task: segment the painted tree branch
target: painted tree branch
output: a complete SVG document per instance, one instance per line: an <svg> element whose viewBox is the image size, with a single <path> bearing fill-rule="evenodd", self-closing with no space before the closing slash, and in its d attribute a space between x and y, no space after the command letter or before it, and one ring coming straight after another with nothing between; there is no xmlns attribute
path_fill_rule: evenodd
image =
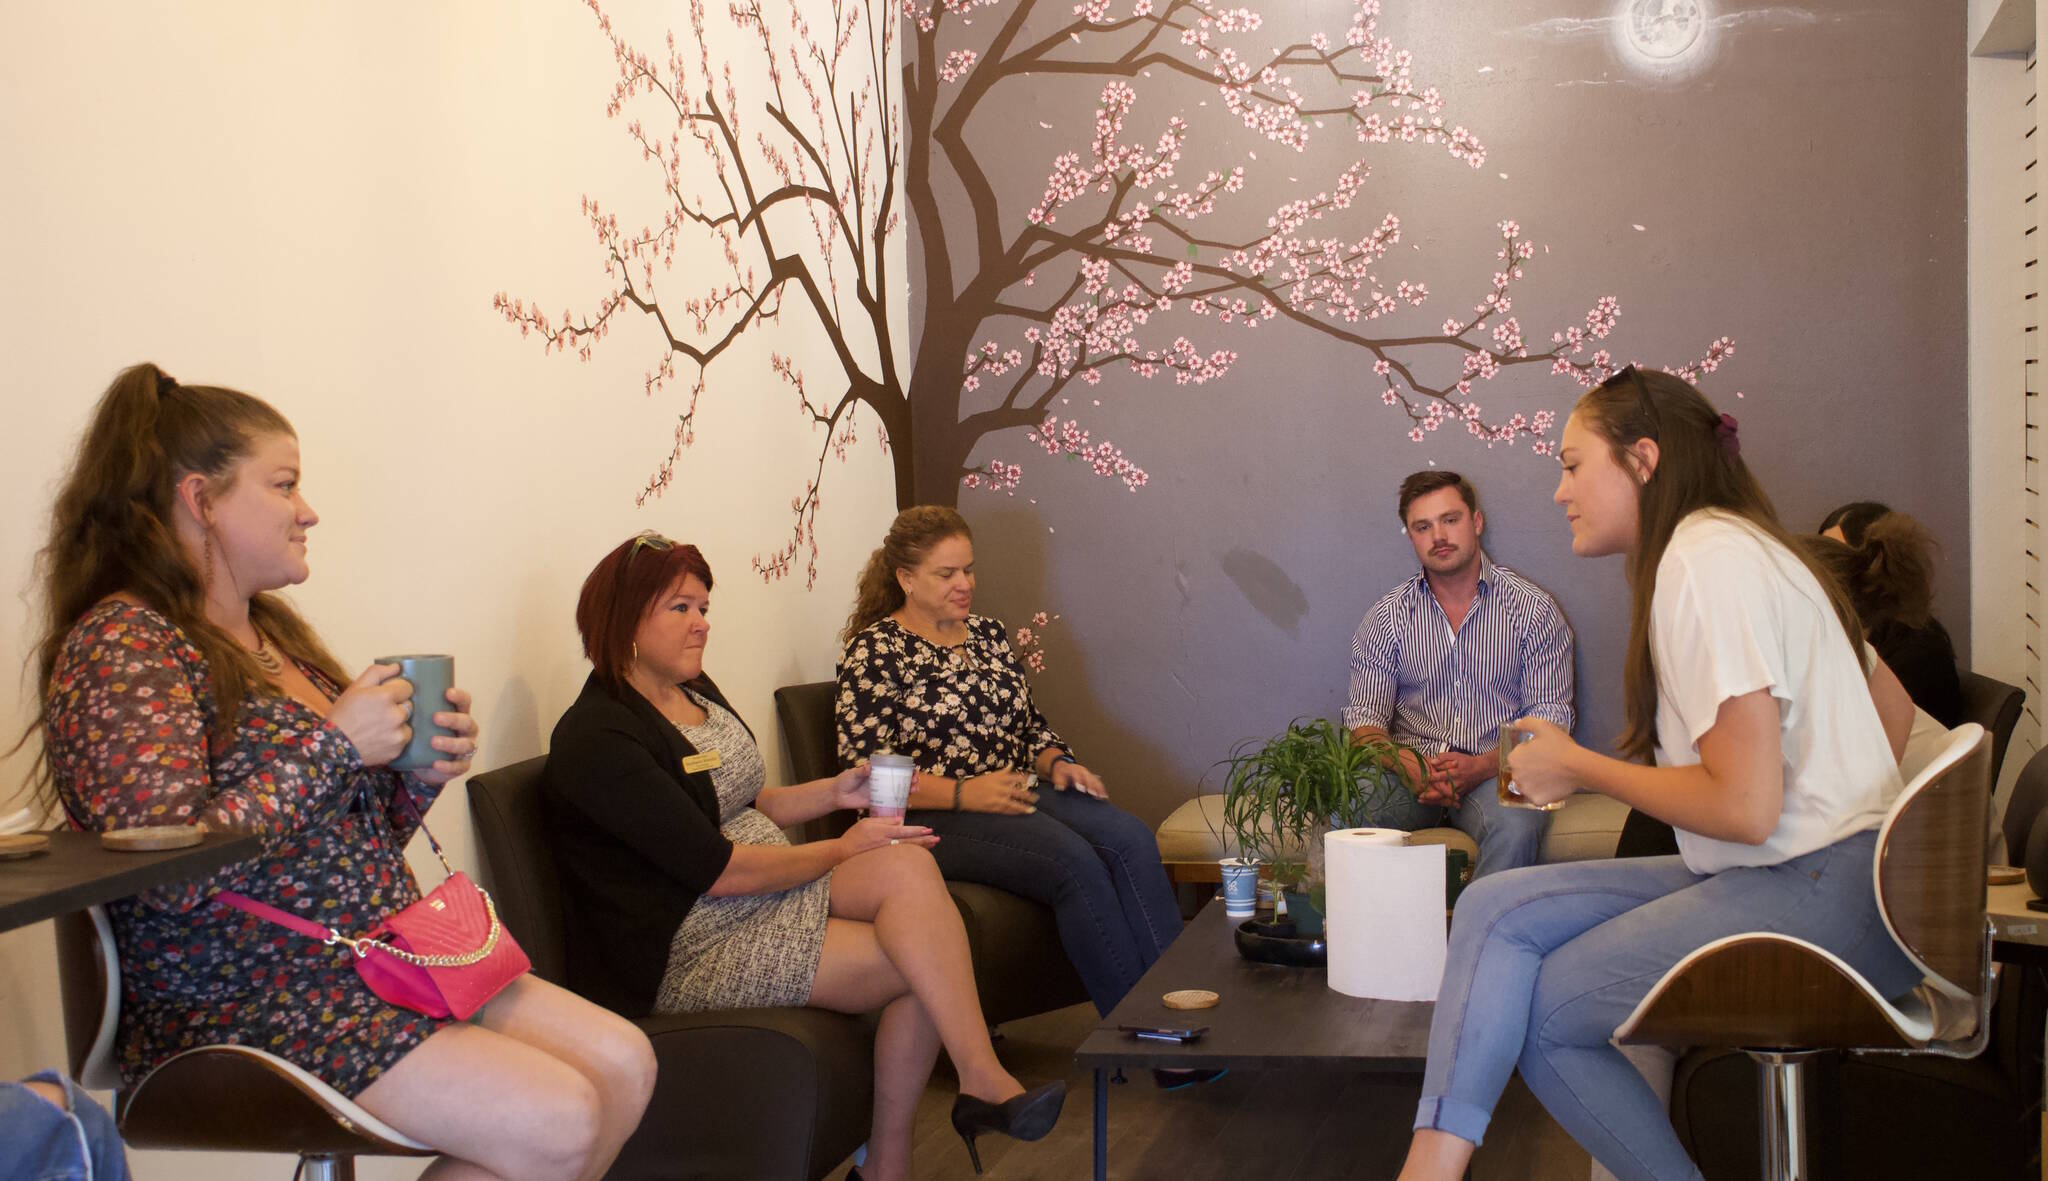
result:
<svg viewBox="0 0 2048 1181"><path fill-rule="evenodd" d="M806 15L817 7L791 5L773 21L759 0L733 0L718 32L750 49L738 71L729 57L714 64L705 0L689 3L690 35L681 46L671 33L663 55L654 58L630 45L597 0L586 0L620 70L606 105L660 181L660 221L633 233L622 230L618 214L588 196L581 207L614 287L588 311L547 315L538 304L499 293L493 305L525 335L539 335L545 352L573 352L586 362L624 318L651 324L659 353L642 383L651 397L681 377L688 387L670 446L637 496L642 505L666 492L694 435L704 395L763 397L758 382L714 379L737 344L800 309L827 346L815 382L834 392L814 398L798 360L778 347L771 364L808 424L822 436L816 469L793 504L789 539L754 558L755 569L770 580L788 575L802 561L810 581L816 578L816 521L826 458L846 459L863 405L876 415L876 437L896 467L899 497L908 496L910 455L906 385L888 328L896 304L886 257L901 218L896 203L902 166L900 102L890 83L896 24L892 14L877 24L862 0L831 0L828 26L814 27Z"/></svg>
<svg viewBox="0 0 2048 1181"><path fill-rule="evenodd" d="M1499 223L1493 280L1435 332L1418 332L1412 320L1432 295L1421 278L1384 273L1401 238L1401 219L1390 211L1352 231L1323 231L1364 204L1371 166L1355 153L1323 189L1306 187L1269 210L1247 210L1247 165L1179 175L1195 139L1230 130L1167 116L1143 137L1126 135L1150 73L1203 81L1221 98L1222 115L1296 157L1321 135L1348 130L1363 154L1414 146L1432 148L1477 169L1486 157L1478 137L1447 121L1445 94L1416 80L1412 56L1378 33L1379 0L1356 0L1348 27L1275 45L1261 13L1201 0L1082 0L1069 19L1027 41L1027 17L1046 11L1027 0L905 0L918 58L906 68L907 133L914 144L929 133L965 198L975 249L971 260L928 249L925 336L912 396L948 400L961 427L952 449L967 487L1016 488L1015 465L966 459L987 434L1032 424L1031 441L1045 445L1040 413L1076 377L1093 386L1109 371L1200 385L1225 377L1239 358L1218 334L1286 324L1371 354L1371 391L1402 412L1413 440L1453 423L1489 446L1520 440L1546 455L1554 412L1486 415L1474 392L1500 374L1533 365L1589 386L1617 367L1600 344L1613 332L1621 305L1609 295L1534 346L1514 308L1537 250L1513 221ZM1093 135L1052 161L1040 202L1007 222L966 128L999 91L1027 86L1025 75L1103 78ZM911 201L920 223L943 218L928 174L911 174ZM1711 372L1733 352L1725 338L1676 371L1692 377ZM995 34L974 47L968 25L1008 5ZM1062 294L1044 303L1031 299L1033 286L1048 278ZM925 366L955 357L954 386ZM987 382L1004 377L1000 404L985 405ZM926 243L938 236L934 225L918 225Z"/></svg>

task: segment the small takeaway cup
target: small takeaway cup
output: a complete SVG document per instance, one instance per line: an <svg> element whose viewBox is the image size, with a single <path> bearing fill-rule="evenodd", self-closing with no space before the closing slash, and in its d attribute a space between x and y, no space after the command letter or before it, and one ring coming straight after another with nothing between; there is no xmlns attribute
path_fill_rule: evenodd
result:
<svg viewBox="0 0 2048 1181"><path fill-rule="evenodd" d="M882 753L871 757L868 781L870 815L899 821L905 815L914 772L914 765L909 757L891 753Z"/></svg>
<svg viewBox="0 0 2048 1181"><path fill-rule="evenodd" d="M1259 877L1257 863L1248 858L1224 858L1219 861L1223 897L1227 917L1248 918L1254 914L1258 898Z"/></svg>

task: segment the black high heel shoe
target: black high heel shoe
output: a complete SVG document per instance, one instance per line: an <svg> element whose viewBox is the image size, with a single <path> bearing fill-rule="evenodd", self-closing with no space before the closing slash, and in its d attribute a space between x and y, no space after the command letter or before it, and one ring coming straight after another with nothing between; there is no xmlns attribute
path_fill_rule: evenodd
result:
<svg viewBox="0 0 2048 1181"><path fill-rule="evenodd" d="M995 1132L1022 1141L1034 1141L1048 1134L1057 1121L1066 1093L1065 1080L1057 1080L1026 1091L999 1104L993 1104L966 1094L958 1095L951 1111L952 1126L963 1137L977 1176L983 1172L976 1145L977 1136L986 1132Z"/></svg>

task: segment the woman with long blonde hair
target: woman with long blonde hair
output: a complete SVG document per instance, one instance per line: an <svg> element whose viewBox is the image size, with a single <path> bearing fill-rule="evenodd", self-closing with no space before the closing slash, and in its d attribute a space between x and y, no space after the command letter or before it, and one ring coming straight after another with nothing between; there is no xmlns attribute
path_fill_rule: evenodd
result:
<svg viewBox="0 0 2048 1181"><path fill-rule="evenodd" d="M1837 955L1889 997L1908 993L1920 979L1878 915L1871 869L1876 831L1902 783L1884 718L1912 708L1893 678L1866 679L1861 628L1846 595L1785 530L1743 459L1737 423L1679 377L1628 367L1583 397L1563 430L1558 490L1578 556L1624 555L1632 603L1623 679L1627 724L1619 759L1581 747L1557 725L1529 717L1515 725L1532 736L1510 755L1517 788L1539 805L1582 790L1602 792L1676 828L1680 855L1527 867L1483 878L1461 895L1433 1022L1424 1084L1403 1179L1461 1177L1510 1075L1517 1070L1551 1115L1617 1178L1699 1178L1652 1088L1611 1042L1613 1032L1671 964L1726 934L1766 930L1808 940Z"/></svg>

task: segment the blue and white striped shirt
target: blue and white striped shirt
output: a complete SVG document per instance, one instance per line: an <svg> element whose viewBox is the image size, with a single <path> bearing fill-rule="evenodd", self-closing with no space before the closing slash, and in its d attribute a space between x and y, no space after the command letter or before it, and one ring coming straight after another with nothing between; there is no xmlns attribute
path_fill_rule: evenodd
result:
<svg viewBox="0 0 2048 1181"><path fill-rule="evenodd" d="M1551 596L1524 578L1494 564L1482 553L1477 597L1455 634L1420 571L1383 597L1368 613L1353 638L1349 697L1342 718L1348 729L1377 725L1429 755L1451 749L1471 755L1496 748L1500 724L1526 716L1543 717L1570 731L1574 724L1574 637Z"/></svg>

